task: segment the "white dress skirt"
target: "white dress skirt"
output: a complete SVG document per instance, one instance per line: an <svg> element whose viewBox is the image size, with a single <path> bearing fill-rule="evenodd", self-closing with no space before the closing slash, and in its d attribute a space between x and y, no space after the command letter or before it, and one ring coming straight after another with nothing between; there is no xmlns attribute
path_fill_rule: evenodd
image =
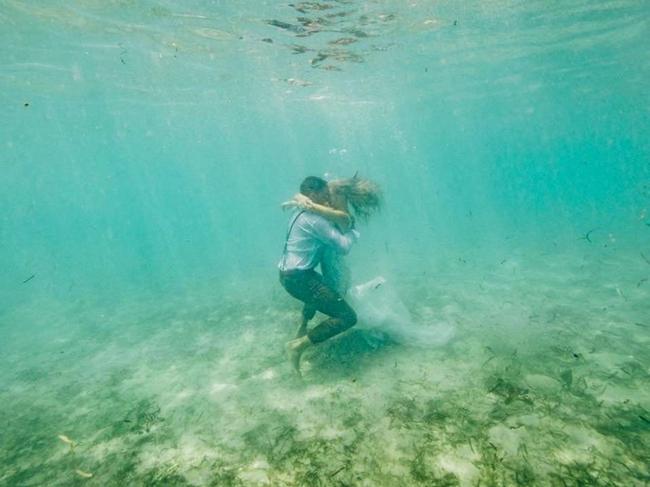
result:
<svg viewBox="0 0 650 487"><path fill-rule="evenodd" d="M321 269L325 284L337 292L342 296L346 295L350 286L350 270L342 255L336 252L333 248L326 246L323 251L321 262Z"/></svg>

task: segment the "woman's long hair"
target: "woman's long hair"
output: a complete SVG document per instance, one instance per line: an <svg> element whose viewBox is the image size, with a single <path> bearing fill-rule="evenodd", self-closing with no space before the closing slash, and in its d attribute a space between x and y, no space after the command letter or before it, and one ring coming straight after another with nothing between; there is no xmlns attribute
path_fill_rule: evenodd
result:
<svg viewBox="0 0 650 487"><path fill-rule="evenodd" d="M352 178L340 179L331 182L332 187L332 191L345 197L348 203L351 207L355 217L367 220L371 215L379 210L383 202L383 197L381 189L378 184L370 180L361 178L356 173Z"/></svg>

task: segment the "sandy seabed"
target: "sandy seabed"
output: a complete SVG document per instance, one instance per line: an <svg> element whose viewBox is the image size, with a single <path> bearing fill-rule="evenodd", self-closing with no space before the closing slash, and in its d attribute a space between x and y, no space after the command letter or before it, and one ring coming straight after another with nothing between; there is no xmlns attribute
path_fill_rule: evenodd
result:
<svg viewBox="0 0 650 487"><path fill-rule="evenodd" d="M0 486L98 485L315 486L516 486L644 486L650 482L650 266L633 253L625 257L564 255L510 258L477 266L462 259L424 275L393 276L388 283L411 315L409 325L363 324L305 354L302 380L290 370L283 344L293 336L300 307L273 281L274 292L259 300L203 290L164 299L133 299L107 308L81 301L72 304L38 301L0 316L0 424Z"/></svg>

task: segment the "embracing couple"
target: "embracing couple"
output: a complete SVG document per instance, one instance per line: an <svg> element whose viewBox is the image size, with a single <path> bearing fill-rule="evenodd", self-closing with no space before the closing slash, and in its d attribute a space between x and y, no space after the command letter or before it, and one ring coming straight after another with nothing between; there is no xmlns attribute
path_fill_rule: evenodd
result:
<svg viewBox="0 0 650 487"><path fill-rule="evenodd" d="M282 257L279 263L280 282L290 295L303 302L302 318L296 338L287 343L287 350L294 369L300 374L300 359L304 351L311 346L321 343L353 326L357 320L356 313L344 299L350 283L348 269L341 257L348 253L359 236L355 228L355 219L366 219L381 206L381 191L374 182L355 176L351 178L335 180L328 182L321 178L312 176L305 178L300 187L300 193L282 206L295 208L289 223ZM309 330L308 323L314 316L317 310L328 317ZM319 264L321 273L315 272Z"/></svg>

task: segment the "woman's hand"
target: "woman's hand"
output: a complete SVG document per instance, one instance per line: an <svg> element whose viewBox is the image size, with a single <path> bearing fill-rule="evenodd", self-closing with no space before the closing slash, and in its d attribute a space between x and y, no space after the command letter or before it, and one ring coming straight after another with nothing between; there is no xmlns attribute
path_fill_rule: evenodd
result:
<svg viewBox="0 0 650 487"><path fill-rule="evenodd" d="M297 206L305 210L310 210L314 208L314 204L312 200L308 197L300 193L294 195L293 199L296 203Z"/></svg>

